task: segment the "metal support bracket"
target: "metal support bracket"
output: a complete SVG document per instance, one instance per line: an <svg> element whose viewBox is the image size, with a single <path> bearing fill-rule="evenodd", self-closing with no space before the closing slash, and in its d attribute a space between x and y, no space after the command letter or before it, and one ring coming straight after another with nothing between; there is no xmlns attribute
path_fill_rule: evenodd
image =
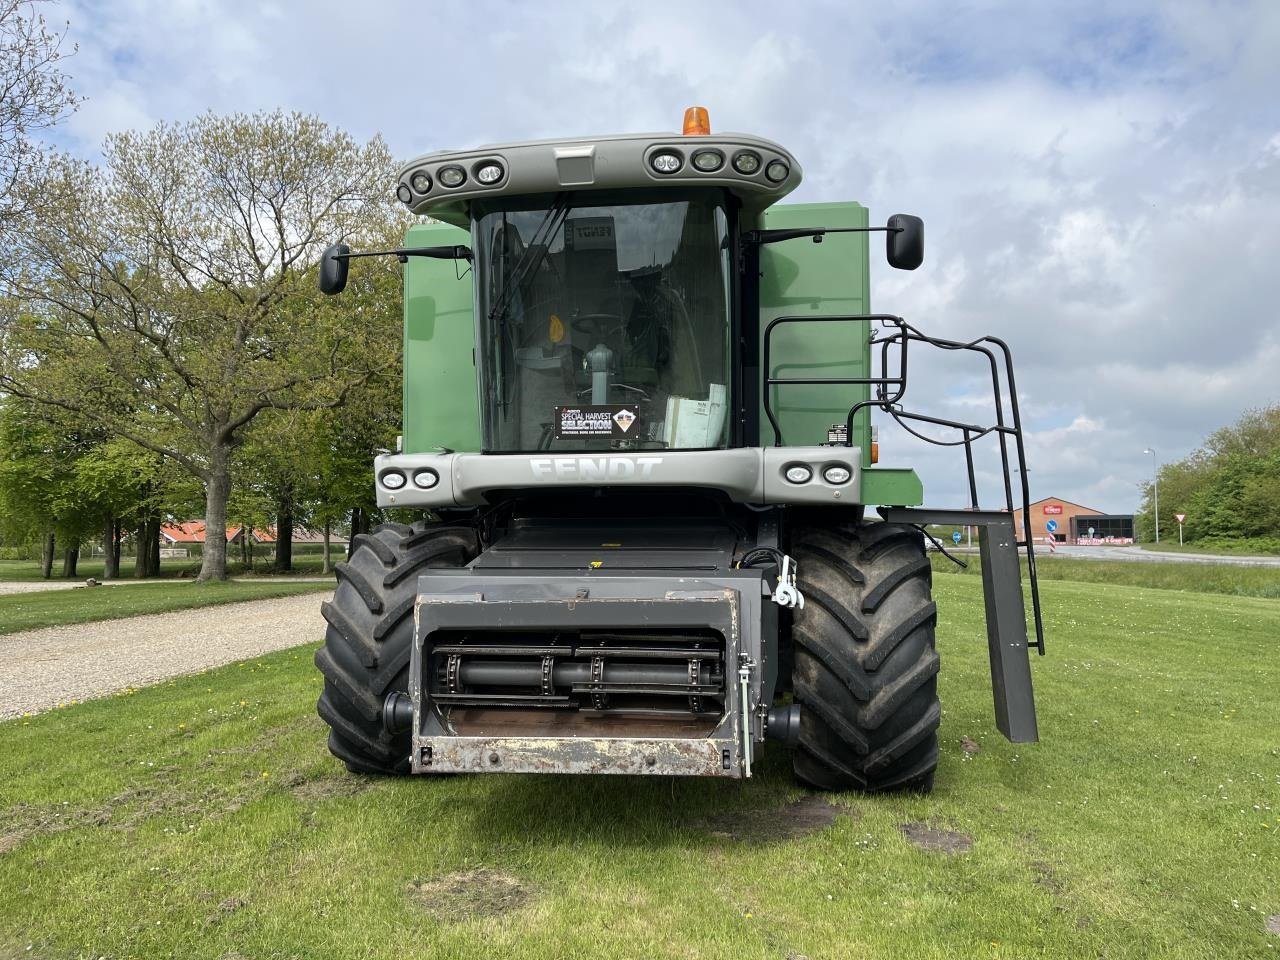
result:
<svg viewBox="0 0 1280 960"><path fill-rule="evenodd" d="M1011 513L1001 511L943 510L906 508L885 508L880 511L886 521L909 524L978 525L989 654L997 728L1009 741L1017 743L1039 741L1029 658L1028 634L1018 555L1018 546Z"/></svg>

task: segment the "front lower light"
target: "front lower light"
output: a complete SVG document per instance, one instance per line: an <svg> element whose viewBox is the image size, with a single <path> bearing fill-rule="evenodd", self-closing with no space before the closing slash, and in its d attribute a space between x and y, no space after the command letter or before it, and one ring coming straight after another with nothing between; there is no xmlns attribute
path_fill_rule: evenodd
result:
<svg viewBox="0 0 1280 960"><path fill-rule="evenodd" d="M830 484L835 485L841 485L848 482L851 477L851 471L845 467L841 466L830 466L824 470L823 475L825 481Z"/></svg>
<svg viewBox="0 0 1280 960"><path fill-rule="evenodd" d="M441 167L437 172L437 177L443 186L451 188L455 188L463 184L466 179L466 172L462 167L450 165L450 166Z"/></svg>
<svg viewBox="0 0 1280 960"><path fill-rule="evenodd" d="M435 470L429 469L417 470L413 475L413 482L415 486L421 489L428 490L433 488L439 483L439 477Z"/></svg>
<svg viewBox="0 0 1280 960"><path fill-rule="evenodd" d="M784 475L789 482L796 484L806 483L812 478L813 472L809 466L801 464L796 464L787 468Z"/></svg>
<svg viewBox="0 0 1280 960"><path fill-rule="evenodd" d="M418 170L413 173L410 179L410 184L413 190L420 195L428 193L432 187L432 182L428 174L423 170Z"/></svg>
<svg viewBox="0 0 1280 960"><path fill-rule="evenodd" d="M678 172L683 165L683 159L677 152L667 150L654 153L650 159L651 168L657 173L668 175Z"/></svg>
<svg viewBox="0 0 1280 960"><path fill-rule="evenodd" d="M475 175L478 182L485 185L491 185L497 183L503 178L504 172L503 168L500 164L494 163L483 163L475 170Z"/></svg>
<svg viewBox="0 0 1280 960"><path fill-rule="evenodd" d="M768 164L765 170L765 175L768 180L774 183L781 183L789 176L789 167L783 162L779 160L774 160Z"/></svg>
<svg viewBox="0 0 1280 960"><path fill-rule="evenodd" d="M398 490L404 487L407 481L403 473L397 470L388 470L381 475L380 480L383 487L390 490Z"/></svg>
<svg viewBox="0 0 1280 960"><path fill-rule="evenodd" d="M750 176L758 172L761 166L761 156L753 151L745 150L737 153L733 158L732 165L738 173Z"/></svg>
<svg viewBox="0 0 1280 960"><path fill-rule="evenodd" d="M405 204L410 204L412 200L412 192L408 186L402 183L397 188L396 194L399 200Z"/></svg>

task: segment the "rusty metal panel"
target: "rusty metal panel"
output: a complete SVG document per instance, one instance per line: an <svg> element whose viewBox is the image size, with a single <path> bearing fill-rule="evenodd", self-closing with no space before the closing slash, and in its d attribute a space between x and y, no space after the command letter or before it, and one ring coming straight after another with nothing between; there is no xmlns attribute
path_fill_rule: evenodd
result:
<svg viewBox="0 0 1280 960"><path fill-rule="evenodd" d="M742 777L743 768L733 761L731 746L714 739L580 738L495 738L442 736L421 738L414 765L421 772L603 774Z"/></svg>

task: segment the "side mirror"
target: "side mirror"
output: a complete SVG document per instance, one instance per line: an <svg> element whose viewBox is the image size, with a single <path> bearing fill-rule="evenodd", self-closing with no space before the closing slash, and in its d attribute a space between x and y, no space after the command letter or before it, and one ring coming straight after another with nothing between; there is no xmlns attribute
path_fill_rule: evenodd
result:
<svg viewBox="0 0 1280 960"><path fill-rule="evenodd" d="M348 279L350 246L344 243L338 243L327 247L321 255L319 267L319 288L325 295L336 295L344 290Z"/></svg>
<svg viewBox="0 0 1280 960"><path fill-rule="evenodd" d="M887 235L886 254L889 265L897 269L914 270L922 264L924 253L924 226L921 218L905 214L895 214L887 220Z"/></svg>

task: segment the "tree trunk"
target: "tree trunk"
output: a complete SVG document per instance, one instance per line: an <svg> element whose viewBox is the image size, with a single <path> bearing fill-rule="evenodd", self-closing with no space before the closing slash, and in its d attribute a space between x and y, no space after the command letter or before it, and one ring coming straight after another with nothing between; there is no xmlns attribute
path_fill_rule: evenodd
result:
<svg viewBox="0 0 1280 960"><path fill-rule="evenodd" d="M108 514L105 520L103 531L103 543L104 559L103 580L115 579L119 577L118 556L115 545L116 523L115 516Z"/></svg>
<svg viewBox="0 0 1280 960"><path fill-rule="evenodd" d="M369 521L367 512L363 508L355 507L352 511L351 528L347 551L348 560L354 548L354 539L359 534L368 532Z"/></svg>
<svg viewBox="0 0 1280 960"><path fill-rule="evenodd" d="M55 557L56 549L56 537L54 532L50 531L46 536L44 540L42 555L42 575L44 579L50 579L52 575L52 568Z"/></svg>
<svg viewBox="0 0 1280 960"><path fill-rule="evenodd" d="M230 490L230 444L214 444L210 452L209 468L206 481L205 538L201 568L197 579L202 582L227 580L226 558L227 548L226 535L227 503Z"/></svg>
<svg viewBox="0 0 1280 960"><path fill-rule="evenodd" d="M160 532L161 520L159 516L154 516L148 521L147 542L147 577L158 577L160 573Z"/></svg>
<svg viewBox="0 0 1280 960"><path fill-rule="evenodd" d="M77 576L77 571L79 552L79 541L70 541L64 549L64 556L62 574L63 578L73 578Z"/></svg>
<svg viewBox="0 0 1280 960"><path fill-rule="evenodd" d="M118 517L113 519L112 524L112 539L111 537L113 563L116 577L120 576L122 548L122 528Z"/></svg>
<svg viewBox="0 0 1280 960"><path fill-rule="evenodd" d="M241 564L244 569L248 569L249 565L249 549L248 538L245 525L241 522L238 535L239 537L240 560Z"/></svg>
<svg viewBox="0 0 1280 960"><path fill-rule="evenodd" d="M292 540L294 525L294 508L292 487L285 485L277 504L275 557L272 570L277 573L288 573L292 571Z"/></svg>
<svg viewBox="0 0 1280 960"><path fill-rule="evenodd" d="M326 575L332 573L330 558L331 526L330 522L326 521L323 528L323 547L322 574Z"/></svg>
<svg viewBox="0 0 1280 960"><path fill-rule="evenodd" d="M146 539L149 525L145 519L140 521L135 533L135 550L134 579L140 579L145 578L147 574L148 551L146 547Z"/></svg>

